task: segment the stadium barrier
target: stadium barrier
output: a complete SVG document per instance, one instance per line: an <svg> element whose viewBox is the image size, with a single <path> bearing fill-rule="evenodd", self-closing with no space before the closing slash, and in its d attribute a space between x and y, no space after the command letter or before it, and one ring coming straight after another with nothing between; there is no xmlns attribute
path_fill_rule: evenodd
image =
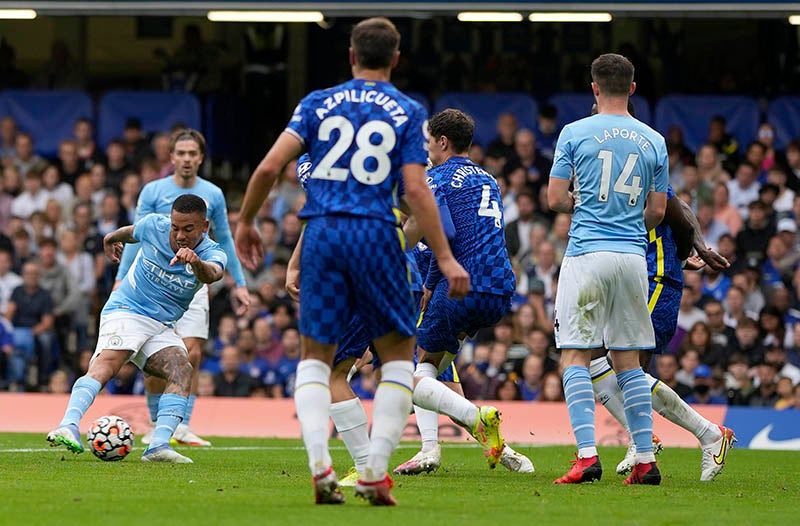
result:
<svg viewBox="0 0 800 526"><path fill-rule="evenodd" d="M300 438L300 433L293 401L261 398L202 398L197 399L191 423L193 429L202 436ZM714 422L722 422L734 429L739 440L736 447L800 450L800 413L791 410L781 411L766 409L717 406L697 406L697 410ZM497 402L503 416L503 434L509 442L536 445L573 445L574 440L565 403ZM68 400L67 395L0 393L0 432L30 432L45 433L60 421ZM98 396L84 420L84 426L99 416L114 414L127 419L136 434L146 432L149 418L144 396ZM624 430L602 407L598 406L596 435L599 445L627 445L627 436ZM697 440L690 434L655 414L655 431L669 447L697 447ZM445 417L440 417L440 437L442 441L455 442L470 440L465 431ZM403 439L411 441L420 439L412 414L407 424ZM364 402L367 413L371 412L371 402ZM332 437L336 433L331 425Z"/></svg>

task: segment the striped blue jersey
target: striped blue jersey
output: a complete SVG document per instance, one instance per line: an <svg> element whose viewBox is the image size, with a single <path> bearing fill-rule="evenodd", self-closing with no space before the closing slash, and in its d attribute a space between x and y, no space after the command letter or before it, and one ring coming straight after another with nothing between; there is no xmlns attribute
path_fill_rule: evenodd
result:
<svg viewBox="0 0 800 526"><path fill-rule="evenodd" d="M648 191L666 192L668 181L668 158L664 139L659 133L632 117L615 115L599 114L571 123L564 127L558 140L550 178L572 179L575 205L566 256L576 256L587 253L604 251L645 255L648 242L642 215Z"/></svg>
<svg viewBox="0 0 800 526"><path fill-rule="evenodd" d="M390 83L354 79L334 87L313 92L300 101L285 131L297 137L305 146L312 167L306 181L307 201L300 213L301 218L338 214L369 217L398 224L398 187L402 178L402 166L409 164L427 164L427 114L420 104L402 93Z"/></svg>
<svg viewBox="0 0 800 526"><path fill-rule="evenodd" d="M149 214L138 220L134 225L133 237L138 241L138 250L129 271L124 277L118 289L112 292L101 314L109 314L113 312L128 312L148 317L166 325L171 326L184 315L197 291L204 284L197 280L189 264L169 265L175 254L170 244L171 221L169 217L158 214ZM217 263L224 270L227 263L227 255L218 244L205 235L193 251L204 261Z"/></svg>
<svg viewBox="0 0 800 526"><path fill-rule="evenodd" d="M516 281L508 255L505 242L502 198L494 177L466 157L452 157L443 163L428 170L428 184L434 194L441 213L449 212L455 234L450 240L450 246L455 258L471 274L471 291L509 296L513 294L516 287ZM433 256L425 284L433 286L439 277L432 279L438 270ZM443 218L443 223L447 222L448 218Z"/></svg>
<svg viewBox="0 0 800 526"><path fill-rule="evenodd" d="M663 222L648 233L648 242L646 256L649 280L682 290L683 286L683 276L682 263L677 254L677 247L670 226ZM668 186L667 199L677 198L671 186Z"/></svg>
<svg viewBox="0 0 800 526"><path fill-rule="evenodd" d="M228 221L225 197L221 189L209 181L198 177L194 186L190 188L183 188L177 185L171 176L147 183L143 188L138 199L136 214L137 220L149 214L154 213L169 216L175 199L183 194L194 194L200 197L205 201L207 208L207 216L213 229L215 238L227 255L229 263L229 270L238 287L246 284L241 264L236 254L233 239ZM116 280L122 280L130 268L138 247L134 245L125 247L117 274Z"/></svg>

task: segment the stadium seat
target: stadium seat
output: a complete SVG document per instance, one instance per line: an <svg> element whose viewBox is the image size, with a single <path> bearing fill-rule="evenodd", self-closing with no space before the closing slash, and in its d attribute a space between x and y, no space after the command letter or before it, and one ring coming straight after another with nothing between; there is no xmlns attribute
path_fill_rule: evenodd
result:
<svg viewBox="0 0 800 526"><path fill-rule="evenodd" d="M717 114L726 117L728 129L743 147L754 139L760 119L758 104L751 97L716 95L671 95L662 98L656 105L655 114L655 128L665 136L671 126L677 125L683 129L686 146L696 151L706 140L711 118Z"/></svg>
<svg viewBox="0 0 800 526"><path fill-rule="evenodd" d="M176 123L182 123L192 128L200 130L201 124L201 109L199 101L194 95L186 93L176 93L137 91L108 91L99 102L97 127L99 144L104 148L112 138L120 137L126 120L131 117L141 118L143 129L148 133L167 131Z"/></svg>
<svg viewBox="0 0 800 526"><path fill-rule="evenodd" d="M486 147L496 136L496 122L499 115L503 113L511 113L516 115L520 128L535 128L538 109L536 101L527 94L513 93L445 93L436 100L434 111L438 112L449 107L460 109L468 113L474 118L476 126L474 138L474 142Z"/></svg>
<svg viewBox="0 0 800 526"><path fill-rule="evenodd" d="M10 116L15 119L20 130L30 133L37 153L45 157L56 157L58 149L58 143L65 138L72 137L74 123L78 118L85 117L93 119L94 115L92 99L85 93L76 91L12 90L0 92L0 116Z"/></svg>
<svg viewBox="0 0 800 526"><path fill-rule="evenodd" d="M784 149L789 142L800 137L800 96L784 96L771 101L767 110L767 121L774 126L776 132L775 145L778 149Z"/></svg>
<svg viewBox="0 0 800 526"><path fill-rule="evenodd" d="M591 108L594 103L594 97L590 92L584 93L560 93L552 96L547 102L555 106L558 111L558 123L559 127L585 117L589 115ZM649 125L651 122L651 114L649 104L646 99L635 95L631 98L634 104L637 119Z"/></svg>

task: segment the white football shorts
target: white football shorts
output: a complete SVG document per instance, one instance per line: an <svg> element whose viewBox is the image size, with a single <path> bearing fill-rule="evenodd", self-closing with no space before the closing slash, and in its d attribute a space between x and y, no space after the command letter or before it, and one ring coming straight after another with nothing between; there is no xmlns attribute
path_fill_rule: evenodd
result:
<svg viewBox="0 0 800 526"><path fill-rule="evenodd" d="M649 350L655 347L654 332L648 309L648 283L646 259L642 255L610 252L597 252L570 257L565 257L561 267L555 304L554 322L556 345L558 349L592 349L604 347L610 350Z"/></svg>
<svg viewBox="0 0 800 526"><path fill-rule="evenodd" d="M207 340L209 335L209 296L208 285L204 284L196 293L188 309L185 313L175 324L175 332L182 338L187 338L192 337Z"/></svg>
<svg viewBox="0 0 800 526"><path fill-rule="evenodd" d="M92 360L98 356L103 350L129 350L133 352L129 360L142 371L148 358L167 347L178 347L186 351L182 340L173 329L159 322L148 317L128 312L114 312L101 316L97 344Z"/></svg>

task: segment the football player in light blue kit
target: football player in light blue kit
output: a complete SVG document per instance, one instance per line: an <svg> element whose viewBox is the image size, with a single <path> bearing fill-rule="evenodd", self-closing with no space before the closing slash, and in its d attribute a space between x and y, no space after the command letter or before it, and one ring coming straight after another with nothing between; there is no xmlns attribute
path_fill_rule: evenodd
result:
<svg viewBox="0 0 800 526"><path fill-rule="evenodd" d="M208 224L205 201L194 194L185 194L175 199L170 216L151 214L139 219L134 225L121 228L104 237L104 251L112 262L118 263L125 243L139 243L140 249L122 283L110 296L101 313L97 346L86 374L75 382L67 408L59 427L48 434L46 439L54 446L63 445L70 451L81 453L84 449L80 439L79 422L103 386L129 361L148 374L164 379L167 383L164 393L160 398L155 433L141 460L148 462L192 463L190 459L174 451L168 444L173 432L184 416L189 395L192 369L183 341L174 331L175 324L184 315L198 290L207 284L221 279L228 260L220 246L206 235Z"/></svg>
<svg viewBox="0 0 800 526"><path fill-rule="evenodd" d="M591 67L592 89L598 105L598 114L567 125L559 136L548 188L548 203L554 211L573 214L569 242L561 270L555 308L555 343L561 351L564 391L573 430L578 443L577 461L566 475L556 480L557 484L577 483L601 479L602 469L597 453L594 428L594 398L589 368L591 350L604 347L609 350L625 402L625 412L636 447L636 464L625 484L660 484L661 477L653 453L651 391L640 364L638 351L655 348L655 338L647 307L648 287L646 258L647 233L661 222L665 214L668 179L668 161L664 137L628 114L628 99L635 89L633 64L622 55L606 54L596 58Z"/></svg>
<svg viewBox="0 0 800 526"><path fill-rule="evenodd" d="M137 219L151 213L169 215L173 201L180 195L191 193L199 196L207 203L209 220L216 240L228 256L229 270L236 284L233 295L240 305L236 313L242 315L249 304L249 296L241 264L236 256L231 232L228 223L225 197L221 189L214 184L198 176L198 171L203 161L207 143L201 133L191 129L183 129L175 132L170 139L170 154L176 172L171 176L151 182L144 186L139 196L136 213ZM196 396L197 380L203 349L209 333L209 295L207 287L202 287L198 292L188 311L176 324L176 333L184 340L193 369L191 392L184 419L175 432L174 438L178 443L195 446L211 446L210 442L199 437L189 427ZM160 397L165 385L160 378L150 376L145 379L146 397L152 423L156 420ZM137 247L125 247L116 278L118 283L125 277L137 251ZM141 438L143 443L148 444L153 432L153 428Z"/></svg>
<svg viewBox="0 0 800 526"><path fill-rule="evenodd" d="M381 378L375 396L369 455L355 493L375 505L396 505L391 490L393 483L387 472L389 458L400 440L411 406L415 317L404 250L405 238L399 226L398 193L401 178L405 188L405 199L438 260L453 297L462 298L469 290L469 275L455 260L445 237L433 195L425 183L425 152L426 110L390 84L391 72L399 58L400 33L387 18L372 18L356 23L351 34L349 56L354 79L330 88L313 92L302 99L286 128L254 172L244 197L236 239L236 249L246 267L255 266L264 249L252 219L286 164L307 149L314 167L308 181L308 199L299 216L305 221L300 262L300 327L303 355L297 370L294 398L318 504L338 504L344 501L332 463L328 447L331 394L330 387L331 366L348 318L358 313L382 363Z"/></svg>

